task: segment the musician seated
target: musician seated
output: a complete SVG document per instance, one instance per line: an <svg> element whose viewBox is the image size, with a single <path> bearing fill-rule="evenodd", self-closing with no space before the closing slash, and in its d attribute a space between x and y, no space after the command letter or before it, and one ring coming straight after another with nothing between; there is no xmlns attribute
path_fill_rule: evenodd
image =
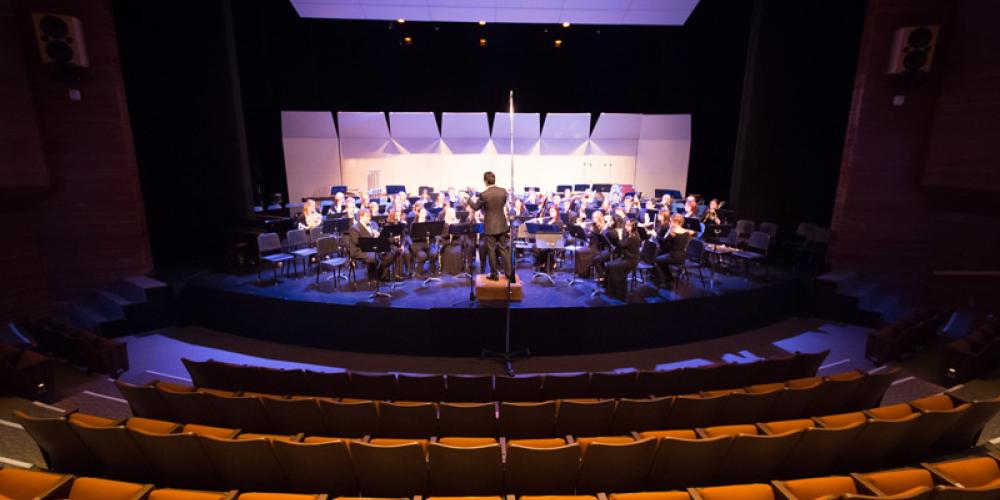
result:
<svg viewBox="0 0 1000 500"><path fill-rule="evenodd" d="M674 278L669 268L670 265L683 265L686 258L687 246L694 233L683 227L684 217L680 214L672 214L670 218L670 224L667 230L659 240L659 252L655 262L655 268L659 287L668 288L673 284Z"/></svg>
<svg viewBox="0 0 1000 500"><path fill-rule="evenodd" d="M393 245L397 251L397 255L395 265L395 271L396 279L404 279L409 275L413 273L413 261L411 249L412 242L407 230L404 229L403 234L398 237L394 237ZM386 226L390 226L407 223L404 219L402 205L394 204L390 209L386 222Z"/></svg>
<svg viewBox="0 0 1000 500"><path fill-rule="evenodd" d="M543 249L535 248L533 251L534 260L536 269L547 274L551 274L553 270L554 264L552 260L554 250L550 249ZM546 215L529 221L535 223L546 225L557 226L559 230L564 230L564 224L558 209L556 205L550 205Z"/></svg>
<svg viewBox="0 0 1000 500"><path fill-rule="evenodd" d="M698 214L697 201L694 196L688 196L685 202L684 209L684 214L683 214L685 218L698 218Z"/></svg>
<svg viewBox="0 0 1000 500"><path fill-rule="evenodd" d="M617 247L618 257L607 264L607 278L605 282L606 291L609 296L622 300L626 300L628 274L636 268L639 262L640 246L640 238L636 220L629 219L624 222L621 239L615 243Z"/></svg>
<svg viewBox="0 0 1000 500"><path fill-rule="evenodd" d="M577 251L576 273L582 276L588 274L591 266L595 269L598 281L603 279L605 274L605 264L610 258L611 248L607 236L613 232L607 225L603 212L596 210L591 215L592 223L586 232L588 245Z"/></svg>
<svg viewBox="0 0 1000 500"><path fill-rule="evenodd" d="M380 233L378 226L371 219L371 212L366 208L359 210L358 221L349 230L349 253L353 260L364 262L367 268L369 280L374 280L376 276L384 281L389 281L389 275L390 265L397 256L397 250L391 247L385 255L378 256L373 252L363 252L359 246L360 238L378 238Z"/></svg>
<svg viewBox="0 0 1000 500"><path fill-rule="evenodd" d="M316 203L314 199L309 199L304 203L303 212L299 215L298 229L311 230L322 225L322 216L316 209Z"/></svg>
<svg viewBox="0 0 1000 500"><path fill-rule="evenodd" d="M429 239L424 235L412 234L412 224L417 223L431 222L428 212L419 201L414 206L417 211L410 223L410 236L412 243L410 249L413 257L413 274L418 278L422 278L423 274L424 262L428 263L429 271L433 274L437 272L438 255L439 251L436 237Z"/></svg>
<svg viewBox="0 0 1000 500"><path fill-rule="evenodd" d="M702 221L706 225L712 224L713 225L721 225L722 222L716 211L721 207L718 199L712 199L709 204L708 208Z"/></svg>

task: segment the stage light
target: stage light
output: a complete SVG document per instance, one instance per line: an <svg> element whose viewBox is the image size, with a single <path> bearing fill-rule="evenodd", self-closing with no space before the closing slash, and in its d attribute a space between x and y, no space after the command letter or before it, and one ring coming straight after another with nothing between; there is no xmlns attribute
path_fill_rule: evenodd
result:
<svg viewBox="0 0 1000 500"><path fill-rule="evenodd" d="M484 26L488 23L484 20L481 20L477 23L481 26Z"/></svg>
<svg viewBox="0 0 1000 500"><path fill-rule="evenodd" d="M562 25L563 28L569 28L571 25L571 23L569 22L563 22Z"/></svg>
<svg viewBox="0 0 1000 500"><path fill-rule="evenodd" d="M397 19L396 22L400 24L404 24L406 21L405 19L401 18Z"/></svg>
<svg viewBox="0 0 1000 500"><path fill-rule="evenodd" d="M562 45L562 40L558 39L554 40L554 47L556 48L560 48Z"/></svg>
<svg viewBox="0 0 1000 500"><path fill-rule="evenodd" d="M406 45L412 45L413 39L412 41L412 37L407 36L403 38L403 43Z"/></svg>
<svg viewBox="0 0 1000 500"><path fill-rule="evenodd" d="M479 41L479 46L482 47L486 47L487 45L487 40L484 38L480 38Z"/></svg>

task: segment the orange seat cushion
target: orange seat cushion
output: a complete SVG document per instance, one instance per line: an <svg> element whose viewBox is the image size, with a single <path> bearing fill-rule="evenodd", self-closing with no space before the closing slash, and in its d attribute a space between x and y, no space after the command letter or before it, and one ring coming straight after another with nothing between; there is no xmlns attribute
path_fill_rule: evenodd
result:
<svg viewBox="0 0 1000 500"><path fill-rule="evenodd" d="M221 500L225 499L228 492L217 492L190 490L165 488L152 491L147 500Z"/></svg>
<svg viewBox="0 0 1000 500"><path fill-rule="evenodd" d="M506 443L509 445L516 445L529 448L554 448L564 446L567 444L564 438L539 438L537 439L519 439L511 440Z"/></svg>
<svg viewBox="0 0 1000 500"><path fill-rule="evenodd" d="M826 379L830 380L841 381L845 381L854 380L862 377L865 375L861 372L856 370L852 370L827 376Z"/></svg>
<svg viewBox="0 0 1000 500"><path fill-rule="evenodd" d="M207 388L201 387L203 388L198 388L196 392L204 393L218 396L227 397L233 397L237 396L237 392L222 390Z"/></svg>
<svg viewBox="0 0 1000 500"><path fill-rule="evenodd" d="M497 440L493 438L475 437L447 437L438 439L438 443L445 445L459 447L474 447L485 446L497 443Z"/></svg>
<svg viewBox="0 0 1000 500"><path fill-rule="evenodd" d="M910 402L911 405L917 408L924 410L944 411L949 410L954 408L954 404L951 398L944 394L939 394L914 400Z"/></svg>
<svg viewBox="0 0 1000 500"><path fill-rule="evenodd" d="M581 456L586 453L587 446L594 443L613 444L624 444L631 443L635 441L631 436L607 436L585 437L578 438L575 440L580 446Z"/></svg>
<svg viewBox="0 0 1000 500"><path fill-rule="evenodd" d="M787 481L784 484L789 491L797 498L805 500L808 499L813 499L825 496L837 496L849 493L853 494L857 493L856 485L852 477L848 476L830 476L826 477L811 478Z"/></svg>
<svg viewBox="0 0 1000 500"><path fill-rule="evenodd" d="M609 500L686 500L690 499L690 495L685 491L665 491L661 492L649 492L627 493L614 493L609 496Z"/></svg>
<svg viewBox="0 0 1000 500"><path fill-rule="evenodd" d="M309 444L320 444L338 442L344 442L348 444L353 440L349 438L328 437L316 436L311 436L309 437L305 437L302 442Z"/></svg>
<svg viewBox="0 0 1000 500"><path fill-rule="evenodd" d="M78 412L75 412L69 415L69 421L76 423L81 423L89 426L98 427L113 427L118 421L114 419Z"/></svg>
<svg viewBox="0 0 1000 500"><path fill-rule="evenodd" d="M730 425L709 427L703 429L705 437L712 437L742 434L750 434L755 435L759 434L757 427L751 424L745 424L741 425Z"/></svg>
<svg viewBox="0 0 1000 500"><path fill-rule="evenodd" d="M934 485L930 472L924 469L909 468L863 474L862 477L872 483L878 490L887 495L894 495L903 493L916 488L925 487L932 488Z"/></svg>
<svg viewBox="0 0 1000 500"><path fill-rule="evenodd" d="M236 437L237 440L261 439L260 438L276 441L297 442L298 440L296 436L271 434L255 433L243 433Z"/></svg>
<svg viewBox="0 0 1000 500"><path fill-rule="evenodd" d="M639 435L642 439L649 438L660 438L662 437L688 439L697 439L697 435L694 430L686 429L677 429L675 430L660 430L640 432Z"/></svg>
<svg viewBox="0 0 1000 500"><path fill-rule="evenodd" d="M69 498L73 500L105 500L130 499L136 495L145 488L145 485L133 483L85 477L76 479L72 485Z"/></svg>
<svg viewBox="0 0 1000 500"><path fill-rule="evenodd" d="M597 497L588 495L541 495L539 496L526 495L519 497L519 500L597 500Z"/></svg>
<svg viewBox="0 0 1000 500"><path fill-rule="evenodd" d="M165 390L173 392L195 392L195 388L191 386L161 381L156 383L155 387L158 389Z"/></svg>
<svg viewBox="0 0 1000 500"><path fill-rule="evenodd" d="M696 489L704 500L774 500L774 496L773 491L770 485L762 484L743 484L739 485L699 488Z"/></svg>
<svg viewBox="0 0 1000 500"><path fill-rule="evenodd" d="M193 433L198 435L225 438L230 438L235 434L236 429L225 428L194 424L185 424L181 430L181 432L188 433Z"/></svg>
<svg viewBox="0 0 1000 500"><path fill-rule="evenodd" d="M1000 480L1000 467L998 467L997 461L988 457L976 457L936 463L932 465L949 476L955 481L961 483L965 487L980 487L985 486Z"/></svg>
<svg viewBox="0 0 1000 500"><path fill-rule="evenodd" d="M707 397L711 397L722 396L731 394L736 393L746 393L746 390L742 388L735 388L733 389L727 389L707 391L702 392L703 396Z"/></svg>
<svg viewBox="0 0 1000 500"><path fill-rule="evenodd" d="M789 380L786 385L791 388L805 388L812 387L822 382L824 380L820 377L808 377L806 378L801 378L797 379Z"/></svg>
<svg viewBox="0 0 1000 500"><path fill-rule="evenodd" d="M793 420L774 421L772 422L762 423L761 426L768 434L778 434L815 427L815 423L810 419L791 419Z"/></svg>
<svg viewBox="0 0 1000 500"><path fill-rule="evenodd" d="M832 428L838 428L847 427L858 423L862 423L866 422L867 418L865 414L861 412L850 412L852 413L847 413L828 415L816 418L816 421L825 427Z"/></svg>
<svg viewBox="0 0 1000 500"><path fill-rule="evenodd" d="M880 419L895 420L906 417L913 413L912 407L904 403L898 404L869 409L868 412L872 417Z"/></svg>
<svg viewBox="0 0 1000 500"><path fill-rule="evenodd" d="M60 474L14 468L6 467L0 470L0 494L14 499L29 498L34 498L41 495L55 486L69 476Z"/></svg>
<svg viewBox="0 0 1000 500"><path fill-rule="evenodd" d="M785 383L766 383L764 384L758 384L747 387L747 393L767 393L775 391L785 389Z"/></svg>
<svg viewBox="0 0 1000 500"><path fill-rule="evenodd" d="M149 433L158 434L167 434L172 432L177 427L178 423L161 420L138 417L132 417L127 420L125 425L128 429L135 430L141 430Z"/></svg>
<svg viewBox="0 0 1000 500"><path fill-rule="evenodd" d="M237 498L241 500L315 500L318 495L308 494L271 493L242 493Z"/></svg>
<svg viewBox="0 0 1000 500"><path fill-rule="evenodd" d="M372 403L372 400L352 398L340 398L339 402L342 403L349 404Z"/></svg>

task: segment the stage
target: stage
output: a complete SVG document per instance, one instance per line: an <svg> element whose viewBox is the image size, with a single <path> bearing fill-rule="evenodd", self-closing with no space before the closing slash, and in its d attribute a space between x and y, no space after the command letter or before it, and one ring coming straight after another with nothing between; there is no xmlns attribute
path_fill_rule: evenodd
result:
<svg viewBox="0 0 1000 500"><path fill-rule="evenodd" d="M443 276L440 281L426 284L413 278L400 283L389 298L370 299L373 289L368 286L361 271L359 281L336 289L327 272L318 286L314 274L302 277L282 277L280 282L257 281L257 275L206 272L184 280L179 299L182 321L248 337L291 344L348 351L431 356L477 356L483 348L503 351L506 310L504 302L469 302L469 279ZM804 288L798 276L771 269L767 277L716 275L713 287L701 282L696 271L674 290L656 289L650 284L637 283L625 302L602 295L591 297L596 285L592 280L580 280L570 287L568 274L555 274L555 285L541 278L532 279L533 272L528 263L520 262L517 273L523 284L524 301L511 303L511 348L529 348L534 355L562 355L620 351L659 347L733 334L786 318L800 310ZM269 270L261 276L271 278Z"/></svg>

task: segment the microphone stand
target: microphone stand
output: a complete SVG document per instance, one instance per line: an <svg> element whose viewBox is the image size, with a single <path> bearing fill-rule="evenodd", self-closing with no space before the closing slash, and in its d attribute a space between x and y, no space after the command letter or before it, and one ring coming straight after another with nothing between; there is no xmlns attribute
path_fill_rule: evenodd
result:
<svg viewBox="0 0 1000 500"><path fill-rule="evenodd" d="M526 348L518 351L511 351L510 343L511 307L512 291L511 284L511 276L507 276L507 289L505 313L505 347L503 353L487 349L482 349L481 359L492 358L503 364L508 376L514 376L513 362L518 359L530 357L530 349ZM514 117L513 90L509 90L510 147L510 169L511 185L508 195L512 207L514 202ZM513 226L509 223L508 254L507 258L511 267L511 274L516 277L516 262L514 258Z"/></svg>

